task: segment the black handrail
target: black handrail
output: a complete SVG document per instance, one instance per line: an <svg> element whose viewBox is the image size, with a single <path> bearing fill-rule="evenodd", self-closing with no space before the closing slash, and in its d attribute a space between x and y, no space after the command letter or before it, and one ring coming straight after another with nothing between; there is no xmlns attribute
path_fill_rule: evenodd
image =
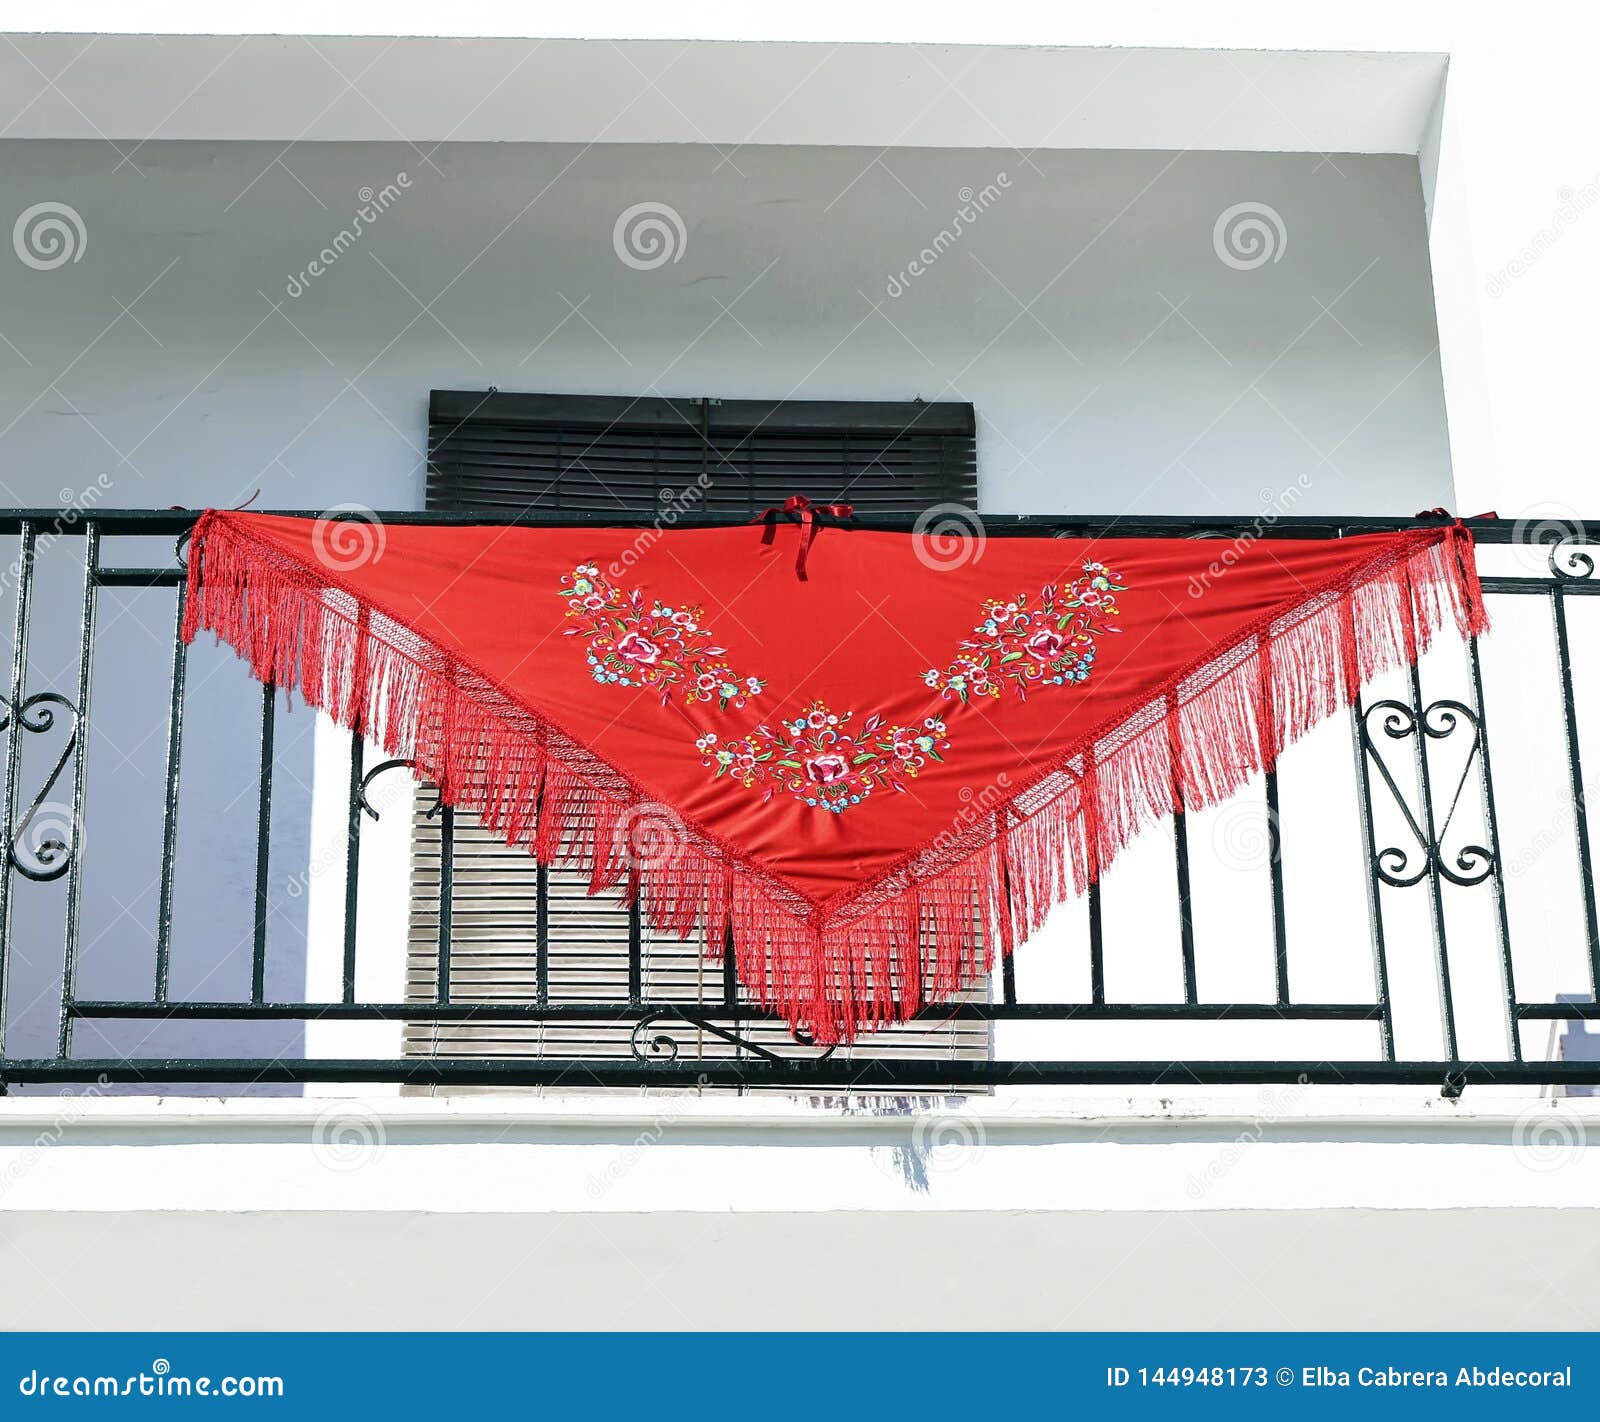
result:
<svg viewBox="0 0 1600 1422"><path fill-rule="evenodd" d="M1274 537L1315 539L1438 527L1446 519L1434 513L1405 517L1359 516L1257 516L1252 518L1203 516L984 514L967 516L987 536L1016 536L1193 538ZM598 527L649 529L668 523L674 528L691 529L743 526L745 521L684 510L668 517L534 509L521 516L493 517L473 512L386 510L346 507L330 510L252 509L248 511L286 517L408 525L522 526L543 528ZM91 522L98 525L103 535L159 535L184 533L201 516L202 509L100 509L90 512L56 508L0 509L0 533L17 534L26 523L51 536L81 536ZM1490 516L1460 520L1485 545L1529 542L1528 533L1519 523ZM882 532L919 532L924 520L908 515L857 513L844 525ZM1561 531L1583 543L1600 543L1600 520L1562 520Z"/></svg>

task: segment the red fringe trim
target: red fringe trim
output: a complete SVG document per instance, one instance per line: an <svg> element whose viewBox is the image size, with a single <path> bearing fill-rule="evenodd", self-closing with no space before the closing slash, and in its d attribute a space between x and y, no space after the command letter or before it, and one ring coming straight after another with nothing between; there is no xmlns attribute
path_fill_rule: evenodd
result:
<svg viewBox="0 0 1600 1422"><path fill-rule="evenodd" d="M207 512L193 532L182 634L188 642L204 627L237 650L259 678L291 692L415 766L447 803L471 810L505 843L526 845L539 860L587 866L593 893L623 884L655 931L684 939L700 932L712 957L733 943L738 977L750 997L820 1043L840 1042L954 996L991 971L994 944L1008 953L1040 928L1050 908L1093 883L1141 828L1176 809L1199 810L1228 798L1315 724L1352 702L1360 686L1384 669L1414 661L1447 625L1466 637L1488 628L1468 530L1461 524L1398 534L1380 553L1169 678L1144 709L1114 727L1098 729L1021 786L1005 787L845 901L820 909L710 834L671 822L639 787L471 666L356 596L325 569L307 566L221 512ZM664 834L667 852L640 852L637 845Z"/></svg>

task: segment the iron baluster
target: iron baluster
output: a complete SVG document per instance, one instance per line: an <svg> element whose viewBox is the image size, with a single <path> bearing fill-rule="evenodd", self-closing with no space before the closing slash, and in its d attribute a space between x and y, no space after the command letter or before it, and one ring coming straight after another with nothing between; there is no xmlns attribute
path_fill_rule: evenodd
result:
<svg viewBox="0 0 1600 1422"><path fill-rule="evenodd" d="M1102 890L1097 850L1091 835L1087 848L1088 868L1091 878L1087 893L1087 909L1090 963L1091 1002L1103 1005L1106 1001L1106 986Z"/></svg>
<svg viewBox="0 0 1600 1422"><path fill-rule="evenodd" d="M453 929L455 829L455 808L439 802L431 813L440 814L440 875L438 905L438 929L436 975L436 1001L441 1004L449 1004L451 992L451 964Z"/></svg>
<svg viewBox="0 0 1600 1422"><path fill-rule="evenodd" d="M169 701L163 813L162 854L158 900L157 936L155 962L155 993L157 1001L167 1001L170 965L177 830L180 787L180 761L183 733L184 695L188 647L182 635L187 599L187 582L179 584L176 602L171 668L171 693Z"/></svg>
<svg viewBox="0 0 1600 1422"><path fill-rule="evenodd" d="M1591 996L1600 999L1600 918L1597 914L1596 888L1587 813L1585 784L1579 740L1571 660L1570 641L1565 606L1566 586L1558 582L1550 591L1566 747L1584 911ZM1586 555L1577 555L1592 570L1593 565ZM1557 565L1552 551L1552 570Z"/></svg>
<svg viewBox="0 0 1600 1422"><path fill-rule="evenodd" d="M1006 1003L1017 1002L1017 984L1015 954L1015 944L1012 952L1004 952L1004 943L1001 944L1001 958L1002 997ZM1014 923L1013 896L1009 866L1009 856L1004 851L999 856L1002 876L1000 908L1008 923ZM997 817L1003 831L1009 828L1009 810L1001 810Z"/></svg>
<svg viewBox="0 0 1600 1422"><path fill-rule="evenodd" d="M550 1002L549 868L540 863L535 870L536 884L536 993L538 1003L542 1007Z"/></svg>
<svg viewBox="0 0 1600 1422"><path fill-rule="evenodd" d="M1478 752L1481 769L1480 781L1488 854L1494 877L1493 890L1509 1045L1514 1060L1521 1060L1523 1055L1519 1026L1518 1007L1506 896L1506 889L1486 717L1479 639L1473 635L1468 644L1474 714L1477 721Z"/></svg>
<svg viewBox="0 0 1600 1422"><path fill-rule="evenodd" d="M0 791L0 840L7 848L6 861L0 865L0 1053L4 1053L9 1005L9 980L12 938L11 904L13 881L11 853L20 767L20 740L22 725L20 710L25 698L30 601L36 534L32 522L24 521L20 527L12 667L8 704L10 711L6 726L6 758L3 787ZM0 1070L0 1090L13 1074Z"/></svg>
<svg viewBox="0 0 1600 1422"><path fill-rule="evenodd" d="M1366 847L1368 872L1366 878L1376 994L1381 1008L1381 1039L1385 1059L1393 1061L1396 1057L1392 1004L1389 987L1386 938L1382 904L1380 861L1374 820L1367 730L1367 713L1358 692L1351 705L1351 725L1359 785L1358 809Z"/></svg>
<svg viewBox="0 0 1600 1422"><path fill-rule="evenodd" d="M1192 906L1192 891L1187 826L1187 812L1184 799L1174 712L1168 711L1169 753L1175 805L1172 816L1176 879L1178 898L1180 944L1185 1002L1193 1004L1198 1000L1197 971Z"/></svg>
<svg viewBox="0 0 1600 1422"><path fill-rule="evenodd" d="M364 742L360 728L351 731L346 850L343 957L341 971L341 999L348 1004L355 1001L361 824L363 809L363 776Z"/></svg>
<svg viewBox="0 0 1600 1422"><path fill-rule="evenodd" d="M269 681L262 685L254 919L252 949L251 1001L264 1001L269 902L270 850L276 703L274 685Z"/></svg>
<svg viewBox="0 0 1600 1422"><path fill-rule="evenodd" d="M72 824L81 830L85 814L88 731L90 713L99 554L99 529L92 524L86 533L77 715L75 742ZM62 984L57 1046L58 1055L64 1058L71 1056L73 1020L70 1009L76 989L76 973L81 931L82 861L81 842L71 855L67 894Z"/></svg>

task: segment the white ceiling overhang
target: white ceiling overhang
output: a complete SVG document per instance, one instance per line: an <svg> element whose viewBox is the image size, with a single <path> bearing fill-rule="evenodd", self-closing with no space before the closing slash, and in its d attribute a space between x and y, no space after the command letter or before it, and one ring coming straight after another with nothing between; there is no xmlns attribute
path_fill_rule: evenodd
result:
<svg viewBox="0 0 1600 1422"><path fill-rule="evenodd" d="M1085 148L1414 154L1424 150L1443 85L1447 57L1437 53L1019 47L861 43L305 35L14 33L0 36L0 137L40 139L484 142L803 144L884 147Z"/></svg>

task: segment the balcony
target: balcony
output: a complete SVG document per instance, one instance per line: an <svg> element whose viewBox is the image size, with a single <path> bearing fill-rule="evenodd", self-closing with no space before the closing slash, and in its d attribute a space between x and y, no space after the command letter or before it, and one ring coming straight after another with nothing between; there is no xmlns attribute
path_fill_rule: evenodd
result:
<svg viewBox="0 0 1600 1422"><path fill-rule="evenodd" d="M586 899L567 872L493 845L468 817L438 805L408 768L256 685L226 650L177 638L189 512L78 508L0 513L0 535L11 541L10 665L0 823L10 854L0 885L0 979L7 1004L1 1076L8 1089L189 1090L291 1094L314 1082L444 1088L780 1090L806 1094L1015 1091L1044 1086L1427 1085L1454 1097L1470 1085L1584 1091L1600 1082L1592 1036L1600 949L1584 765L1594 763L1596 523L1539 527L1474 521L1494 630L1478 643L1433 650L1418 668L1370 687L1348 718L1323 726L1232 802L1151 831L1083 900L1065 907L977 992L832 1052L795 1041L693 943L655 942L623 903ZM1117 534L1228 541L1262 536L1261 520L1118 519ZM1280 519L1272 537L1322 537L1405 526L1393 520ZM1110 532L1090 520L993 517L987 535Z"/></svg>
<svg viewBox="0 0 1600 1422"><path fill-rule="evenodd" d="M319 6L322 34L190 34L130 7L124 35L52 12L0 48L12 123L1 146L13 248L0 248L0 503L0 855L0 1209L14 1284L0 1320L19 1328L532 1327L1268 1328L1592 1328L1600 1318L1588 1232L1600 1193L1595 906L1587 800L1599 754L1591 482L1591 362L1579 348L1599 269L1588 58L1563 11L1487 27L1466 13L1212 7L1176 26L1135 10L928 13L899 28L868 11L571 18L552 25L351 25ZM965 405L970 488L898 487L897 513L964 501L1003 538L1007 513L1100 518L1177 537L1358 529L1437 505L1507 516L1479 533L1494 630L1382 682L1218 809L1157 825L964 999L825 1057L740 1001L702 943L660 942L618 902L495 844L376 749L255 683L229 651L175 640L186 507L442 509L452 491L511 518L501 475L441 490L430 391L658 403L718 458L719 416L741 401ZM730 1289L729 1258L783 1269L781 1288Z"/></svg>

